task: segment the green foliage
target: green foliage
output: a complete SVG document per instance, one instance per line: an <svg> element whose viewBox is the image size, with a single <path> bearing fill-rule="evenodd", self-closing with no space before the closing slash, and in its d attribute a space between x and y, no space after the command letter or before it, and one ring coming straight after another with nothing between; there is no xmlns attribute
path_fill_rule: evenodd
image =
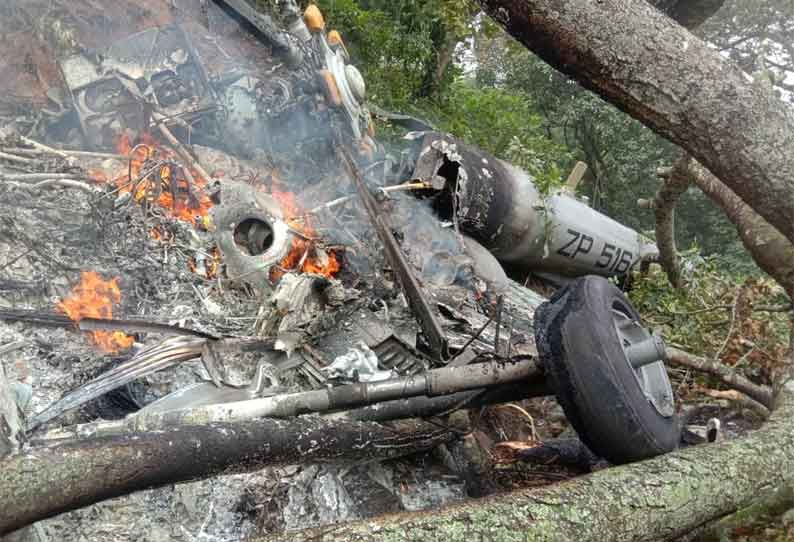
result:
<svg viewBox="0 0 794 542"><path fill-rule="evenodd" d="M667 340L689 351L715 353L726 332L723 327L726 316L725 310L698 312L711 307L729 305L736 290L741 282L739 278L728 276L719 271L725 262L713 257L704 258L695 253L691 253L682 260L682 270L685 274L687 287L677 290L671 287L664 272L657 266L652 266L650 273L645 277L637 281L630 293L632 301L645 318L647 323L659 329Z"/></svg>
<svg viewBox="0 0 794 542"><path fill-rule="evenodd" d="M571 163L571 155L564 146L549 139L542 129L542 119L534 110L532 101L526 94L496 88L483 88L462 80L452 85L441 108L434 111L440 128L523 168L536 177L540 186L547 189L561 184L560 166Z"/></svg>
<svg viewBox="0 0 794 542"><path fill-rule="evenodd" d="M637 198L652 198L659 186L655 169L670 165L678 154L675 147L634 120L560 74L504 34L489 18L478 15L474 3L451 0L318 0L329 26L341 31L351 55L367 81L369 99L384 108L409 113L430 120L440 128L530 171L544 191L559 185L577 159L586 162L590 168L579 188L596 209L639 231L653 231L653 214L636 206ZM676 211L676 233L678 248L698 247L705 254L726 257L733 269L757 273L733 227L721 211L693 187L681 199ZM428 79L435 75L439 49L450 39L466 43L466 59L445 69L438 91L428 96Z"/></svg>
<svg viewBox="0 0 794 542"><path fill-rule="evenodd" d="M671 288L663 271L657 266L653 266L650 273L636 281L630 293L632 301L647 323L662 333L668 343L707 357L719 358L744 368L751 375L765 379L769 377L769 368L775 366L782 358L788 330L788 320L785 313L754 312L752 307L763 305L783 305L786 301L785 294L769 279L749 278L731 269L724 258L715 256L703 257L694 249L682 257L682 269L687 287L678 290Z"/></svg>
<svg viewBox="0 0 794 542"><path fill-rule="evenodd" d="M439 94L431 98L421 98L428 71L435 69L434 49L439 47L439 41L451 36L458 41L472 33L475 11L470 3L451 0L437 0L389 2L344 0L319 0L318 5L325 15L329 25L341 32L354 61L367 80L369 99L380 106L418 115L434 122L438 127L517 165L535 176L541 189L549 189L562 183L561 171L569 170L573 162L571 154L562 143L553 141L543 129L543 121L531 97L525 92L482 85L462 77L460 68L449 69ZM479 32L494 32L493 25L479 24Z"/></svg>
<svg viewBox="0 0 794 542"><path fill-rule="evenodd" d="M432 44L430 36L430 23L422 20L421 14L429 7L426 2L359 2L352 0L321 0L318 5L325 15L330 28L339 30L349 51L367 83L369 99L386 107L399 107L410 103L421 83L426 66L432 59ZM397 10L398 6L406 7L405 15Z"/></svg>
<svg viewBox="0 0 794 542"><path fill-rule="evenodd" d="M394 2L382 0L320 0L316 3L324 13L329 26L340 31L348 49L367 82L369 98L383 107L407 110L411 108L416 98L423 95L428 78L435 74L438 50L446 39L461 40L467 35L474 10L472 2L449 0L401 0ZM460 70L451 63L444 72L442 92Z"/></svg>

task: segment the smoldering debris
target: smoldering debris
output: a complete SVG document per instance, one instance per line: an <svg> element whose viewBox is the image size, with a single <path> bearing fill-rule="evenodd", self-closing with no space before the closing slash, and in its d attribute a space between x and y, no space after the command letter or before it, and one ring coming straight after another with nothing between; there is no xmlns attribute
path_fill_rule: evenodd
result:
<svg viewBox="0 0 794 542"><path fill-rule="evenodd" d="M376 141L366 103L366 87L342 44L314 13L305 22L293 1L283 1L262 15L243 3L151 0L123 6L104 0L73 2L14 2L0 9L0 51L12 46L32 51L24 63L11 54L0 55L0 319L0 414L4 419L0 455L91 444L122 424L134 433L156 418L166 430L174 413L194 423L213 408L311 393L316 397L350 391L326 418L341 423L436 415L444 428L449 411L545 393L544 386L521 373L522 385L488 390L515 366L533 368L532 314L543 298L509 280L491 254L438 210L446 185L435 170L419 177L411 153L395 152ZM413 510L463 498L465 482L426 456L418 460L328 462L327 466L267 467L138 492L47 519L16 535L24 540L100 540L198 538L229 540L274 529L295 529L388 511ZM481 380L474 390L447 386L447 375L492 366L494 382ZM367 407L366 390L387 390L388 401ZM407 434L402 445L408 450L425 449ZM405 398L404 389L413 386L416 402ZM293 414L307 411L306 404L295 402ZM13 31L20 22L36 31Z"/></svg>

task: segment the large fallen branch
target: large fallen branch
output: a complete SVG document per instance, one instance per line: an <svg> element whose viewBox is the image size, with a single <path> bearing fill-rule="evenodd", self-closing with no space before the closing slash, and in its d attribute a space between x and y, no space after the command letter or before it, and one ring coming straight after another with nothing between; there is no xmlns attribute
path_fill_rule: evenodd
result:
<svg viewBox="0 0 794 542"><path fill-rule="evenodd" d="M660 134L681 146L714 174L788 239L794 241L794 162L790 147L791 135L794 131L794 112L769 89L758 84L701 40L642 0L602 0L597 2L570 0L479 0L483 8L513 36L551 65L572 77Z"/></svg>
<svg viewBox="0 0 794 542"><path fill-rule="evenodd" d="M762 429L745 438L719 444L697 446L641 462L611 468L538 490L520 490L427 513L397 515L287 534L259 540L308 541L355 541L492 540L502 542L534 540L592 542L615 541L650 542L672 540L706 523L732 513L749 505L761 492L794 481L794 397L786 392L778 410L774 412Z"/></svg>
<svg viewBox="0 0 794 542"><path fill-rule="evenodd" d="M285 420L263 419L255 421L174 427L172 429L82 440L33 448L0 461L0 535L53 515L135 491L218 474L253 471L269 465L395 457L432 448L451 441L462 427L450 428L425 422L403 422L388 426L375 423L331 421L314 416Z"/></svg>

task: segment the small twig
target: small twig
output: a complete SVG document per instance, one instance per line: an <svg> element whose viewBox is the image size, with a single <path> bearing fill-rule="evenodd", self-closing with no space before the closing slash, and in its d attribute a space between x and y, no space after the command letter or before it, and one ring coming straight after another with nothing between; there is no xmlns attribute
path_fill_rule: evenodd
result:
<svg viewBox="0 0 794 542"><path fill-rule="evenodd" d="M0 159L6 160L10 161L24 164L33 165L39 163L39 161L10 154L4 152L0 152Z"/></svg>
<svg viewBox="0 0 794 542"><path fill-rule="evenodd" d="M66 149L59 149L64 153L70 156L80 157L99 158L122 160L126 161L132 158L131 156L120 154L100 152ZM3 148L3 151L14 154L20 154L26 156L40 156L47 153L41 150L18 147L13 147L9 148Z"/></svg>
<svg viewBox="0 0 794 542"><path fill-rule="evenodd" d="M98 192L95 188L83 182L73 179L48 179L32 185L23 184L23 186L35 189L39 189L57 185L60 186L79 189L91 194Z"/></svg>
<svg viewBox="0 0 794 542"><path fill-rule="evenodd" d="M794 311L794 303L788 303L790 304L776 305L754 305L752 310L759 312L787 312Z"/></svg>
<svg viewBox="0 0 794 542"><path fill-rule="evenodd" d="M727 400L735 403L743 407L753 411L763 419L767 419L771 412L767 407L750 397L736 390L724 390L703 389L699 390L704 394L715 399Z"/></svg>
<svg viewBox="0 0 794 542"><path fill-rule="evenodd" d="M733 304L722 304L691 311L677 311L669 310L663 311L667 314L678 316L688 316L722 310L728 310L733 308ZM751 309L755 312L788 312L794 310L794 305L790 304L785 304L781 305L754 305Z"/></svg>
<svg viewBox="0 0 794 542"><path fill-rule="evenodd" d="M423 182L418 182L416 183L411 183L388 186L379 189L385 192L409 191L429 189L433 186ZM308 211L305 215L316 214L323 210L332 208L352 200L356 198L356 196L350 195L346 196L340 197L318 206Z"/></svg>
<svg viewBox="0 0 794 542"><path fill-rule="evenodd" d="M500 294L497 299L495 332L494 343L494 352L498 357L499 353L499 344L504 304L504 296Z"/></svg>
<svg viewBox="0 0 794 542"><path fill-rule="evenodd" d="M91 180L87 177L70 173L28 173L26 174L0 174L0 179L8 181L20 181L24 182L31 181L41 181L55 179L72 179Z"/></svg>
<svg viewBox="0 0 794 542"><path fill-rule="evenodd" d="M28 344L29 341L21 340L6 344L0 347L0 356L4 355L16 350L20 349L24 347Z"/></svg>
<svg viewBox="0 0 794 542"><path fill-rule="evenodd" d="M724 341L716 355L714 357L719 360L727 347L733 334L733 332L736 320L737 305L739 300L740 295L737 293L736 297L732 306L731 312L731 316L729 329Z"/></svg>
<svg viewBox="0 0 794 542"><path fill-rule="evenodd" d="M35 141L24 136L20 135L19 137L21 141L35 148L58 156L67 160L69 157L66 153Z"/></svg>
<svg viewBox="0 0 794 542"><path fill-rule="evenodd" d="M527 418L529 422L531 430L531 435L532 439L536 441L540 441L536 429L534 419L525 409L513 403L505 403L507 404L498 405L494 408L498 409L502 409L509 408L516 410Z"/></svg>
<svg viewBox="0 0 794 542"><path fill-rule="evenodd" d="M507 349L505 357L509 359L511 351L512 340L514 332L515 315L511 310L511 318L508 337Z"/></svg>
<svg viewBox="0 0 794 542"><path fill-rule="evenodd" d="M63 152L71 156L79 157L96 158L111 159L123 161L131 160L133 157L130 155L111 153L97 152L93 151L71 150L64 149Z"/></svg>
<svg viewBox="0 0 794 542"><path fill-rule="evenodd" d="M31 246L21 253L15 257L5 263L0 267L0 271L14 264L20 259L28 254L34 250L34 247Z"/></svg>

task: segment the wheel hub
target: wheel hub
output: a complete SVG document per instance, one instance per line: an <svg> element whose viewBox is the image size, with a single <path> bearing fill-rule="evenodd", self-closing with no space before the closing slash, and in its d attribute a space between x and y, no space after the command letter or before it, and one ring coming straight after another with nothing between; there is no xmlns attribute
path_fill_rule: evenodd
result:
<svg viewBox="0 0 794 542"><path fill-rule="evenodd" d="M664 364L664 344L659 337L651 335L640 323L633 319L617 303L612 309L615 328L626 358L626 362L630 365L645 396L658 413L665 417L673 416L675 409L672 388L670 384Z"/></svg>

